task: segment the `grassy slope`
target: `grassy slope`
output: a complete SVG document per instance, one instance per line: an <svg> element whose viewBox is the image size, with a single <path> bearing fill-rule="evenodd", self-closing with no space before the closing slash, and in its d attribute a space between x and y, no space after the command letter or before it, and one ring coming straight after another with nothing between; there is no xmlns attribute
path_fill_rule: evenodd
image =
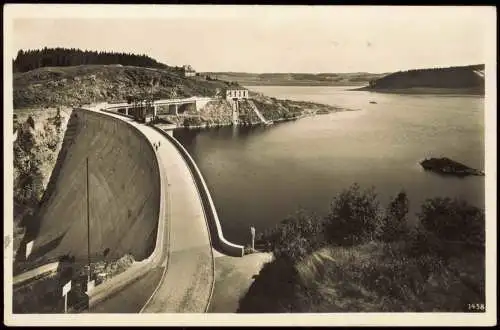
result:
<svg viewBox="0 0 500 330"><path fill-rule="evenodd" d="M477 254L465 253L443 261L430 256L410 257L401 252L401 243L389 243L371 242L366 244L350 247L328 247L318 250L293 266L280 260L265 265L246 295L240 302L239 312L248 313L272 313L295 312L321 313L348 312L467 312L467 306L471 301L484 302L484 292L476 286L485 276L484 262Z"/></svg>
<svg viewBox="0 0 500 330"><path fill-rule="evenodd" d="M368 81L382 77L387 74L357 73L323 73L319 74L301 73L265 73L261 74L253 73L229 72L209 72L204 74L217 77L219 79L230 81L235 81L243 85L278 85L301 86L335 86L358 85L363 85L368 83Z"/></svg>
<svg viewBox="0 0 500 330"><path fill-rule="evenodd" d="M150 90L152 85L155 96L168 99L175 88L178 97L201 96L213 96L218 88L228 87L228 83L221 81L207 81L201 78L185 78L173 71L139 67L108 65L86 65L84 66L62 67L46 67L23 73L14 73L14 108L46 107L63 105L67 106L97 102L114 102L125 101L128 95Z"/></svg>

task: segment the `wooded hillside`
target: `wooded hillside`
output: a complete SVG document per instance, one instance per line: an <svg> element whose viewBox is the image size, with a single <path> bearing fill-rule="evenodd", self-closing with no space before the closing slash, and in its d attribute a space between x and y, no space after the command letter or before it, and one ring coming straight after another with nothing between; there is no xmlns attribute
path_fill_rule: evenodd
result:
<svg viewBox="0 0 500 330"><path fill-rule="evenodd" d="M182 68L174 67L169 67L168 65L158 62L150 57L145 55L138 55L127 53L90 51L71 48L48 48L46 47L40 50L20 50L13 62L13 66L14 72L25 72L43 67L90 65L104 65L117 64L129 66L149 67L154 68L179 70Z"/></svg>

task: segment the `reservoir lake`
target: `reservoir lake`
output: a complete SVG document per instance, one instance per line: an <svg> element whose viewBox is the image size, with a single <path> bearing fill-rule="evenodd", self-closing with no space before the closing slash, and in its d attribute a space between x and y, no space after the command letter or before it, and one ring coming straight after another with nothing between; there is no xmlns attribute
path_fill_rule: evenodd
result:
<svg viewBox="0 0 500 330"><path fill-rule="evenodd" d="M443 196L463 198L474 205L484 208L485 191L485 177L472 176L463 178L445 177L423 170L418 163L426 157L448 157L471 167L484 170L485 147L484 140L484 97L455 95L402 95L347 90L355 87L261 86L249 86L248 89L276 98L316 102L358 110L304 118L296 121L278 123L267 127L228 127L196 130L178 129L173 134L186 148L196 162L206 181L218 213L225 237L230 241L239 244L247 244L250 240L250 226L254 226L258 233L277 224L300 208L324 216L328 211L333 197L354 183L358 183L362 189L374 186L383 207L402 189L408 194L410 205L410 217L414 218L425 198Z"/></svg>

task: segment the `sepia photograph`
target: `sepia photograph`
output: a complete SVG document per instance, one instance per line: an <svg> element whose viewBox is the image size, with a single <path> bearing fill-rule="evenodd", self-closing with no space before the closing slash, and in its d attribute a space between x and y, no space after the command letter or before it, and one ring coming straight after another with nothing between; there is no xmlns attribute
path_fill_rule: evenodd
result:
<svg viewBox="0 0 500 330"><path fill-rule="evenodd" d="M4 325L165 325L496 325L496 7L478 6L159 5L8 4L4 8Z"/></svg>

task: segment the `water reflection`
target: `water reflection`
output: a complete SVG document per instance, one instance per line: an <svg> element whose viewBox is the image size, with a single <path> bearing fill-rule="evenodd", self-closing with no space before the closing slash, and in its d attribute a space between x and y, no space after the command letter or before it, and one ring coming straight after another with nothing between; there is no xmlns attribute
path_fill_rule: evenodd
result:
<svg viewBox="0 0 500 330"><path fill-rule="evenodd" d="M318 116L269 126L243 127L227 127L199 130L179 130L174 133L196 161L207 182L222 223L225 237L238 243L246 243L251 222L258 232L274 225L301 207L321 214L327 212L333 196L356 181L363 187L376 186L381 203L385 204L402 189L406 190L410 199L410 212L415 214L424 198L439 196L462 197L479 206L484 206L484 178L474 177L461 179L440 177L423 171L417 163L426 157L443 155L475 168L484 169L484 97L408 96L347 91L330 87L271 87L261 87L263 93L277 97L322 102L349 108L359 108L364 110ZM378 104L368 104L372 99Z"/></svg>

